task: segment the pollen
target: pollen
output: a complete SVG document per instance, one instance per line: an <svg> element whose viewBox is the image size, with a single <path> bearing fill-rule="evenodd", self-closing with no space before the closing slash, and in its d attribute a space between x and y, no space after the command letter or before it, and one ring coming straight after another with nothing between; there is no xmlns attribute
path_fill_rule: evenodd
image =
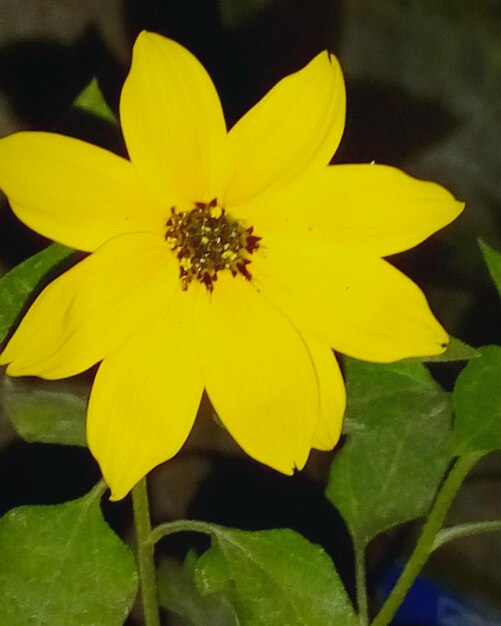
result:
<svg viewBox="0 0 501 626"><path fill-rule="evenodd" d="M253 234L253 227L247 227L230 216L218 203L216 198L208 203L198 202L190 211L180 211L172 207L166 225L165 240L168 246L175 252L179 262L179 274L184 291L195 278L204 285L212 293L219 271L229 271L234 277L240 274L249 281L253 278L248 268L251 263L252 254L259 248L261 238Z"/></svg>

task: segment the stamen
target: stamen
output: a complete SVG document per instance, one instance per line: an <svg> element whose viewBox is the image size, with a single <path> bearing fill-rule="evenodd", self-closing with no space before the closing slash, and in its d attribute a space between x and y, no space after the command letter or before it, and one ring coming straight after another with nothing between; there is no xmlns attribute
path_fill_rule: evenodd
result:
<svg viewBox="0 0 501 626"><path fill-rule="evenodd" d="M171 214L166 223L165 240L172 250L176 252L179 263L182 287L185 291L193 279L197 279L212 293L219 271L229 270L234 277L239 273L250 281L252 276L248 269L251 262L250 256L259 248L261 237L253 235L253 227L246 228L238 221L229 216L223 207L218 204L216 197L208 203L197 202L191 211L181 212L172 206Z"/></svg>

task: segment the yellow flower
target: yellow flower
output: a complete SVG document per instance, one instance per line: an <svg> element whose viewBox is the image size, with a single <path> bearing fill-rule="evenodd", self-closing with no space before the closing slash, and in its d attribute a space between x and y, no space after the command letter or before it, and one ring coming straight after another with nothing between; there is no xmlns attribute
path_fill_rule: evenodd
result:
<svg viewBox="0 0 501 626"><path fill-rule="evenodd" d="M439 185L414 179L391 167L368 165L327 166L342 136L345 114L344 80L336 58L323 51L303 69L283 79L228 132L218 96L207 72L185 48L167 38L144 32L135 43L132 66L121 95L121 122L130 160L69 137L43 132L23 132L0 140L0 184L18 217L34 231L91 254L48 286L31 307L0 358L10 376L35 375L49 379L72 376L101 361L88 407L88 442L116 499L120 499L152 468L176 454L189 435L204 388L228 432L251 457L288 475L304 466L311 448L330 450L339 438L345 403L344 384L331 348L357 358L382 362L443 352L448 336L432 314L419 287L381 258L414 246L454 219L464 206Z"/></svg>

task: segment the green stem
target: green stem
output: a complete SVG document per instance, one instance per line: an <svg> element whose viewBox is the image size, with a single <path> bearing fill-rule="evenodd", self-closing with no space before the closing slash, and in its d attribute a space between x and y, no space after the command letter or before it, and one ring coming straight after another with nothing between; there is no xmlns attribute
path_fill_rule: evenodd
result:
<svg viewBox="0 0 501 626"><path fill-rule="evenodd" d="M217 526L206 522L193 520L179 520L177 521L169 522L158 525L152 530L149 536L148 543L152 546L165 536L181 532L198 532L203 534L212 535L217 528Z"/></svg>
<svg viewBox="0 0 501 626"><path fill-rule="evenodd" d="M149 540L151 532L151 526L146 478L143 478L134 488L132 492L136 545L136 551L139 574L144 620L145 626L160 626L159 609L157 594L156 574L154 558L154 545Z"/></svg>
<svg viewBox="0 0 501 626"><path fill-rule="evenodd" d="M366 626L369 624L368 601L367 593L366 574L365 551L365 546L355 541L354 543L355 563L355 572L356 592L358 611L358 617L360 626Z"/></svg>
<svg viewBox="0 0 501 626"><path fill-rule="evenodd" d="M481 533L488 532L501 531L501 520L495 520L493 521L488 521L468 523L458 525L441 530L436 537L432 547L433 552L445 544L456 539L474 535Z"/></svg>
<svg viewBox="0 0 501 626"><path fill-rule="evenodd" d="M475 452L459 457L440 488L416 546L395 586L371 626L388 626L396 613L417 576L421 571L432 551L435 539L441 528L452 501L461 484L471 469L484 454Z"/></svg>

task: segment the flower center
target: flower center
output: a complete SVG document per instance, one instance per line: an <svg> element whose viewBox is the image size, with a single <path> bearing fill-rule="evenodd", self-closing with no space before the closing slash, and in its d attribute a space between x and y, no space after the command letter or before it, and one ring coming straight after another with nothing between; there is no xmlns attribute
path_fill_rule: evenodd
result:
<svg viewBox="0 0 501 626"><path fill-rule="evenodd" d="M179 261L180 275L183 290L187 289L192 280L196 279L203 283L209 291L213 291L213 284L217 279L217 272L228 269L234 277L239 273L250 281L252 277L247 266L251 263L250 256L259 246L260 237L253 235L253 227L247 228L227 214L224 208L218 205L217 198L208 203L197 202L191 211L179 211L172 206L170 216L166 223L165 240L172 250L176 252Z"/></svg>

